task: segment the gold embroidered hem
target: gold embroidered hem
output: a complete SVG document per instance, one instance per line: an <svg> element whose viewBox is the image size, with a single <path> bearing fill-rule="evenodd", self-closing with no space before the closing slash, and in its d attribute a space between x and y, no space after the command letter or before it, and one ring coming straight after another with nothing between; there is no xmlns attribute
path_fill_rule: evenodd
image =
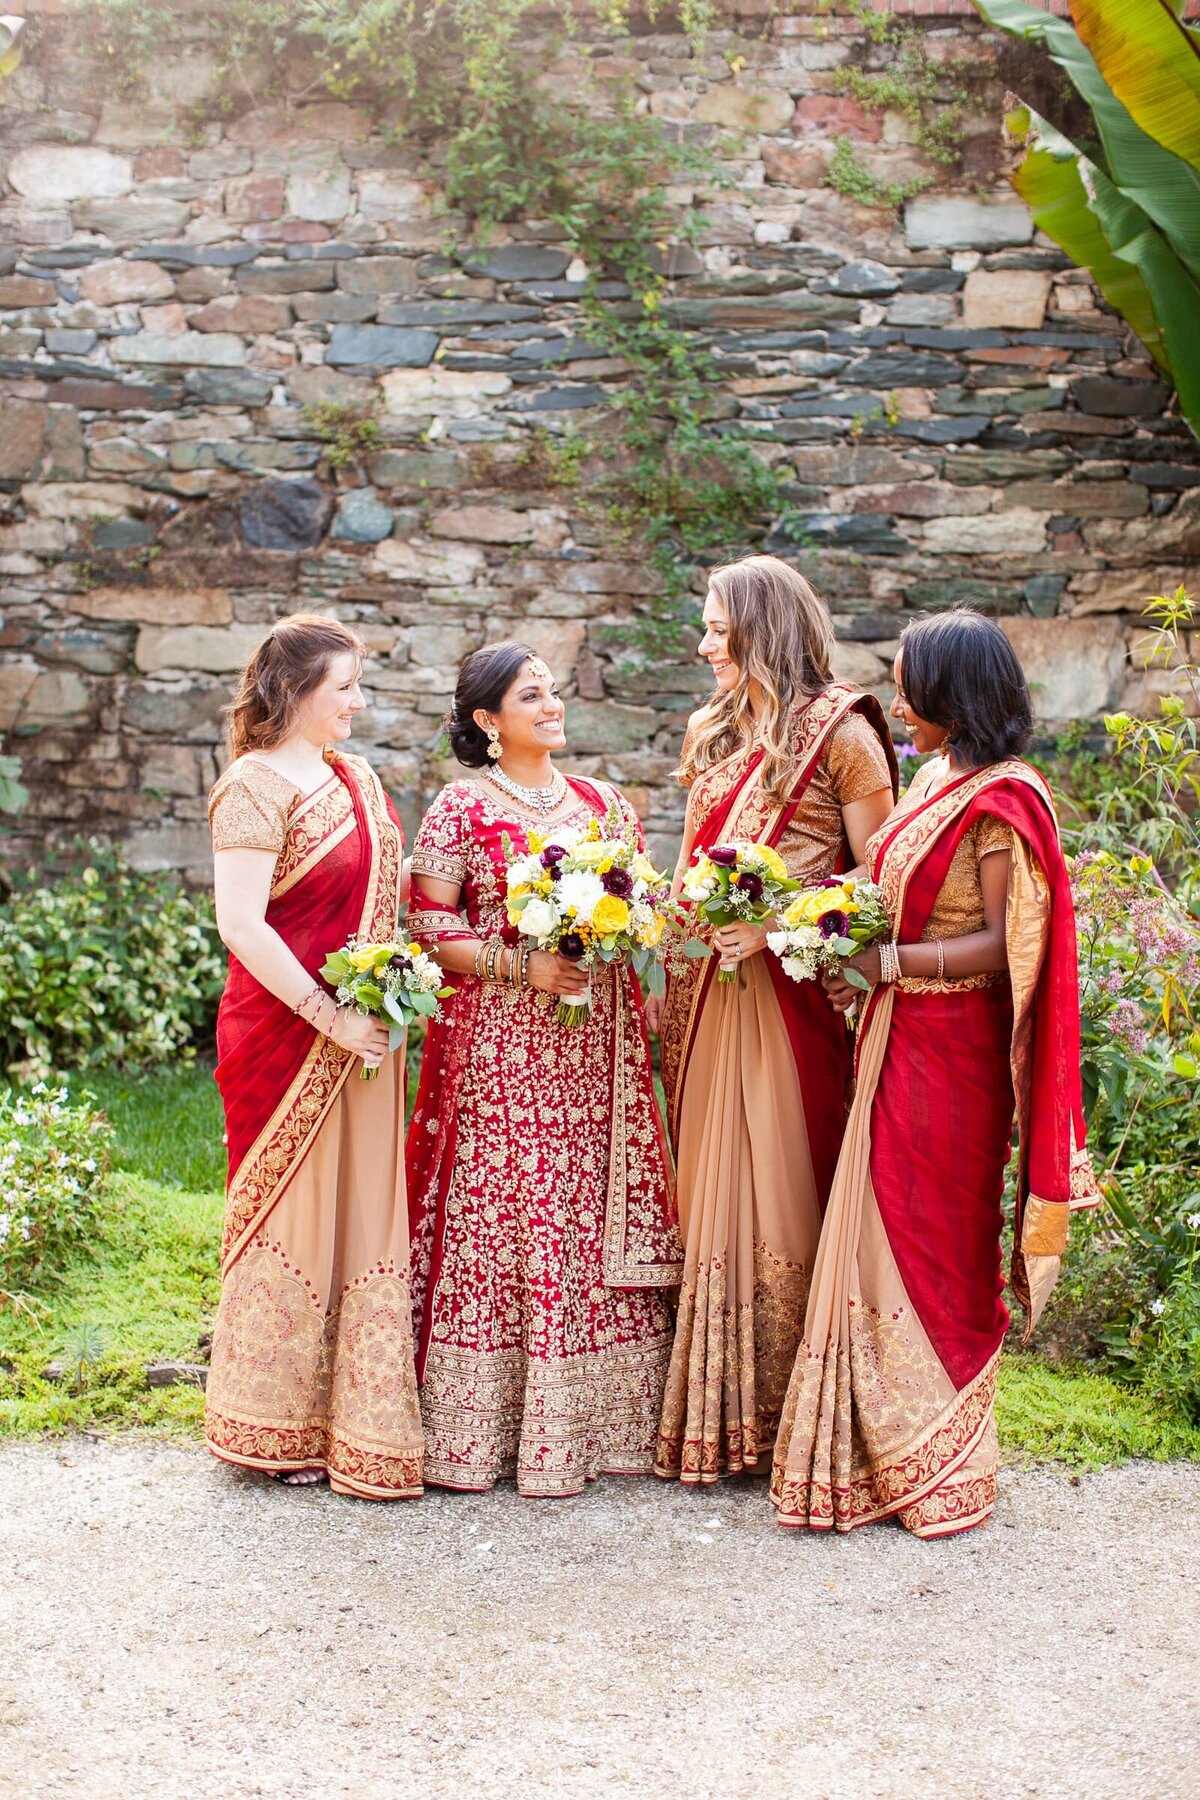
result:
<svg viewBox="0 0 1200 1800"><path fill-rule="evenodd" d="M206 1418L206 1445L215 1456L234 1465L279 1474L311 1468L324 1468L332 1490L367 1498L416 1498L423 1493L421 1454L398 1457L340 1438L319 1425L299 1430L258 1425L225 1418L210 1409Z"/></svg>
<svg viewBox="0 0 1200 1800"><path fill-rule="evenodd" d="M1008 979L1005 971L993 971L955 978L937 977L901 976L895 984L902 992L913 994L948 994L998 986Z"/></svg>
<svg viewBox="0 0 1200 1800"><path fill-rule="evenodd" d="M484 1491L501 1479L515 1478L518 1493L530 1497L570 1497L601 1474L647 1474L651 1471L664 1371L670 1351L670 1334L665 1329L655 1341L615 1346L595 1353L547 1360L529 1358L523 1350L477 1351L434 1343L428 1353L421 1403L425 1429L425 1483L468 1491Z"/></svg>

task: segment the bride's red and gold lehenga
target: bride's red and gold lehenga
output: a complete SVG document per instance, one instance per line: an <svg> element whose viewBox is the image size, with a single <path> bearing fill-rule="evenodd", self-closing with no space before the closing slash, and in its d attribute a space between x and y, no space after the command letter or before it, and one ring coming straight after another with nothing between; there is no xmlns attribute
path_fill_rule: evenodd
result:
<svg viewBox="0 0 1200 1800"><path fill-rule="evenodd" d="M297 1016L232 957L218 1019L216 1076L225 1105L229 1166L220 1299L206 1393L206 1438L211 1451L226 1461L274 1473L322 1468L336 1491L371 1498L397 1498L422 1492L422 1441L413 1359L403 1158L404 1054L387 1057L376 1081L361 1081L359 1060ZM360 757L338 753L326 784L307 797L267 763L244 757L217 782L209 802L214 850L249 848L273 851L277 859L266 918L315 980L326 956L353 935L378 942L395 936L403 846L398 819L372 770Z"/></svg>
<svg viewBox="0 0 1200 1800"><path fill-rule="evenodd" d="M998 1359L1009 1316L1001 1298L1001 1206L1015 1111L1019 1142L1013 1280L1018 1299L1036 1315L1058 1271L1071 1206L1094 1204L1097 1196L1083 1139L1075 918L1051 795L1039 774L1015 758L958 776L939 758L921 770L895 813L868 847L868 868L883 887L899 944L967 935L985 924L979 864L996 850L1011 852L1006 915L1007 972L950 979L909 978L873 989L858 1036L856 1094L826 1216L805 1324L777 1441L771 1489L781 1524L844 1531L891 1515L922 1538L947 1535L985 1522L995 1504L998 1454L993 1411Z"/></svg>
<svg viewBox="0 0 1200 1800"><path fill-rule="evenodd" d="M591 1012L581 1027L556 1023L554 995L462 977L427 1039L407 1151L417 1359L425 1433L427 1482L476 1491L514 1475L521 1494L571 1496L598 1474L649 1472L672 1332L664 1291L678 1283L681 1262L668 1155L656 1100L640 991L629 968L599 966L591 974ZM575 778L550 819L536 818L484 778L456 780L435 800L414 843L411 933L432 950L451 938L518 938L506 916L504 833L522 853L530 831L587 825L616 802L628 822L636 817L614 789ZM460 887L456 911L431 899L422 884L427 879Z"/></svg>
<svg viewBox="0 0 1200 1800"><path fill-rule="evenodd" d="M770 1452L799 1338L823 1209L839 1151L849 1098L852 1039L817 981L791 982L774 955L766 951L742 963L735 983L717 983L715 959L687 962L671 977L661 1033L662 1072L673 1144L686 1265L656 1458L656 1473L693 1483L754 1467ZM785 804L768 799L759 782L763 748L753 745L704 771L690 785L689 814L695 850L742 838L768 842L779 851L791 876L810 886L847 865L842 808L882 790L894 794L895 756L880 703L839 683L795 707L790 726L794 773Z"/></svg>

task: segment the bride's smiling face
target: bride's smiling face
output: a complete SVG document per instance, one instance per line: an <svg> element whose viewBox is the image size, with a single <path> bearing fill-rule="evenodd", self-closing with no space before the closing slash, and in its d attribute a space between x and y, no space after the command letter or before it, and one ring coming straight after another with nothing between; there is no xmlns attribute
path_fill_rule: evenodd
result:
<svg viewBox="0 0 1200 1800"><path fill-rule="evenodd" d="M503 754L527 758L561 750L566 745L565 710L556 682L543 663L540 672L527 661L505 693L500 708L489 714L481 709L474 714L475 721L485 732L489 721L499 729Z"/></svg>

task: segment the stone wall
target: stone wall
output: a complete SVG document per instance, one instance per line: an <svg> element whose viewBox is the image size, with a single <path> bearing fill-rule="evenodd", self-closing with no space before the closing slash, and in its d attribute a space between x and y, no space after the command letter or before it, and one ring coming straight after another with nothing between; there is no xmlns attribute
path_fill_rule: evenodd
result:
<svg viewBox="0 0 1200 1800"><path fill-rule="evenodd" d="M24 760L33 798L18 843L30 851L48 831L98 830L125 838L138 862L203 871L205 792L219 765L219 714L234 672L272 618L298 607L328 609L357 626L369 644L367 748L412 821L447 770L436 759L438 728L461 654L499 635L528 635L567 683L572 762L624 784L663 847L681 810L670 775L684 717L706 685L694 661L647 660L627 628L657 597L646 563L587 509L586 490L547 485L539 434L602 427L625 368L580 336L576 304L585 272L535 219L484 246L440 206L437 173L394 144L369 109L320 97L193 124L215 66L202 42L152 71L152 98L123 103L100 92L65 19L49 19L0 111L0 388L0 575L4 579L0 730ZM958 175L893 213L850 203L824 183L834 133L850 135L866 163L894 180L925 167L902 116L869 112L830 90L835 68L866 51L859 26L797 9L735 46L746 64L733 76L721 36L697 59L679 36L646 30L599 69L632 74L663 128L729 142L734 186L703 204L698 242L672 251L669 314L721 363L723 429L745 433L786 479L790 527L766 539L814 577L835 613L841 673L884 692L897 633L911 612L967 599L999 615L1025 662L1044 721L1092 718L1113 705L1150 706L1170 676L1139 665L1141 599L1180 581L1200 554L1200 456L1137 345L1033 226L1001 175L999 47L940 2L925 23L933 56L991 60ZM380 446L337 472L305 408L379 400ZM552 78L570 87L587 73L567 55Z"/></svg>

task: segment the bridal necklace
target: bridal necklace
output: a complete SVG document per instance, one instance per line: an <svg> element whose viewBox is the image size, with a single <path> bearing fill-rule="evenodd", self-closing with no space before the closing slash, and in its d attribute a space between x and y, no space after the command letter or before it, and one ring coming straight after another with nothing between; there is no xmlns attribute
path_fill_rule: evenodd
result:
<svg viewBox="0 0 1200 1800"><path fill-rule="evenodd" d="M541 817L545 817L560 804L567 791L566 778L556 770L550 784L544 787L528 787L518 783L509 776L497 765L493 764L486 772L488 778L496 784L505 794Z"/></svg>

